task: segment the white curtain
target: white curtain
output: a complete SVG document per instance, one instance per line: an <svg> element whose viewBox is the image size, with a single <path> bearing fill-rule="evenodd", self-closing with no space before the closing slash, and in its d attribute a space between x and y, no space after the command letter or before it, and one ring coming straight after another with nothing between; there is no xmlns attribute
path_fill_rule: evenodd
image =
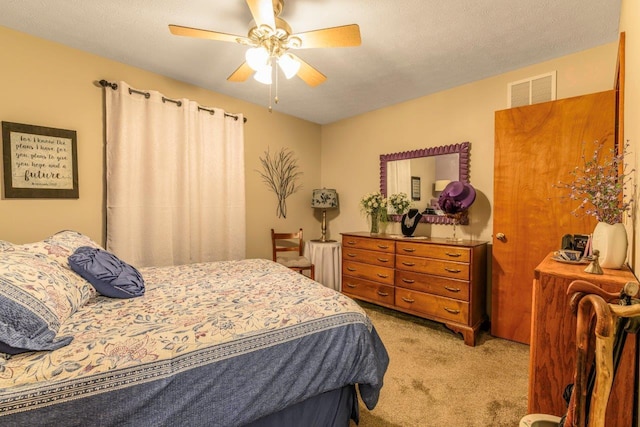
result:
<svg viewBox="0 0 640 427"><path fill-rule="evenodd" d="M411 195L411 159L406 159L387 162L387 196L399 193L405 193L409 198ZM394 209L388 206L388 213L395 213Z"/></svg>
<svg viewBox="0 0 640 427"><path fill-rule="evenodd" d="M106 87L107 249L135 266L157 266L245 258L245 219L244 140L242 115L232 116L217 108L199 109L198 104L187 99L171 101L154 91L140 91L130 88L125 82L118 82L117 90Z"/></svg>

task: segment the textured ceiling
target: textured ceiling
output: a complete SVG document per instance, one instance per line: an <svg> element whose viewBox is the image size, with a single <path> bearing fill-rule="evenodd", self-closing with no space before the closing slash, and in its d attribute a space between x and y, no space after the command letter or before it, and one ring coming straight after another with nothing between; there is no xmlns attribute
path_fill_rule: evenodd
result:
<svg viewBox="0 0 640 427"><path fill-rule="evenodd" d="M294 33L355 23L360 25L362 45L358 47L297 50L296 54L327 76L328 80L320 86L310 87L296 77L290 80L280 79L278 93L280 101L275 110L321 124L328 123L529 65L618 40L620 0L295 0L286 0L281 16L290 24ZM251 79L243 83L232 83L225 80L243 61L246 48L238 44L174 36L169 33L167 24L175 24L246 36L252 18L245 0L3 0L0 9L0 25L60 43L266 107L269 102L269 88Z"/></svg>

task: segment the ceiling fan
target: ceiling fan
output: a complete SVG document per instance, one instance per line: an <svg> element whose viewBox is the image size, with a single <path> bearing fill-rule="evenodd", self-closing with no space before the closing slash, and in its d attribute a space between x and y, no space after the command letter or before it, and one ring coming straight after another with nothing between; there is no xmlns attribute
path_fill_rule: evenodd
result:
<svg viewBox="0 0 640 427"><path fill-rule="evenodd" d="M209 39L237 43L250 46L245 56L246 60L226 79L233 82L244 82L255 72L254 78L262 83L271 84L272 74L272 63L276 63L282 70L287 78L297 75L310 86L316 86L326 81L327 77L293 53L288 49L294 49L359 46L361 42L359 26L355 24L328 28L293 34L290 25L279 17L284 5L284 0L246 0L254 19L246 37L242 36L176 25L169 25L170 32L175 35Z"/></svg>

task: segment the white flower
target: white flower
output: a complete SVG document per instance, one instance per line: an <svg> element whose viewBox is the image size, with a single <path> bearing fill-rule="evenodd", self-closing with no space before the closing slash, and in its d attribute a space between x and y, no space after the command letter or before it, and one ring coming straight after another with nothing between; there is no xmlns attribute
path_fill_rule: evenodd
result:
<svg viewBox="0 0 640 427"><path fill-rule="evenodd" d="M381 193L377 192L375 193L368 193L360 200L360 204L362 212L368 216L376 216L382 221L386 221L386 210L387 200L383 197Z"/></svg>
<svg viewBox="0 0 640 427"><path fill-rule="evenodd" d="M397 193L391 195L388 199L388 203L392 208L396 214L401 215L405 213L409 208L411 204L408 197L406 193Z"/></svg>

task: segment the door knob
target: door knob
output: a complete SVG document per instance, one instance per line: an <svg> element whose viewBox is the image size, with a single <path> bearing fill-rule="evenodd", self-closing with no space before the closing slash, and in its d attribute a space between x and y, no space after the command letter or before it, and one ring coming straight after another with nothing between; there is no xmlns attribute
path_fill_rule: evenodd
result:
<svg viewBox="0 0 640 427"><path fill-rule="evenodd" d="M506 237L504 233L497 233L496 236L497 239L501 241L506 241Z"/></svg>

